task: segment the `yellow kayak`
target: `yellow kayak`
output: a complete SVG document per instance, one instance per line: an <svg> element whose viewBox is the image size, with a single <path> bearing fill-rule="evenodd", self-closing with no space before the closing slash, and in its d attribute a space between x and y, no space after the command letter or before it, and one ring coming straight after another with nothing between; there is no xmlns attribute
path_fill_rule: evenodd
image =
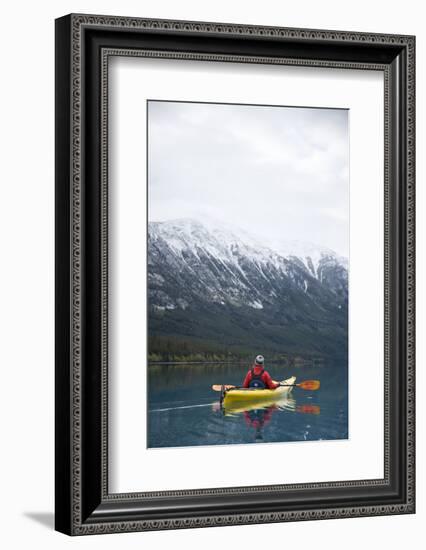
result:
<svg viewBox="0 0 426 550"><path fill-rule="evenodd" d="M242 410L247 407L251 408L255 405L260 407L264 407L285 398L293 389L292 385L295 384L296 377L294 376L286 380L280 382L284 385L274 389L264 389L242 388L229 389L225 393L222 405L226 409L238 409Z"/></svg>

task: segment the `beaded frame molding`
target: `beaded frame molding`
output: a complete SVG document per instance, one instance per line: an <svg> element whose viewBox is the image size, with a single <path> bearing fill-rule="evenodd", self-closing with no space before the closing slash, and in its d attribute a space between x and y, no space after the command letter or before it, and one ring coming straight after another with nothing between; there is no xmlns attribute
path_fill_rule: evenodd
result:
<svg viewBox="0 0 426 550"><path fill-rule="evenodd" d="M415 513L414 390L414 264L415 92L415 37L409 36L179 21L73 14L56 20L56 322L55 529L69 535L79 535L136 531ZM384 77L384 228L385 242L384 275L385 290L384 341L384 479L299 484L117 494L108 491L108 60L113 56L198 60L383 71Z"/></svg>

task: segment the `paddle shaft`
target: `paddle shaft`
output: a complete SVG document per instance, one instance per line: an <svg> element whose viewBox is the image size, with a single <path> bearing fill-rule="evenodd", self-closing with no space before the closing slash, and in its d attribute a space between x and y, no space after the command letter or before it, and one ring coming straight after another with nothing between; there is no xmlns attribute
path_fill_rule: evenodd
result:
<svg viewBox="0 0 426 550"><path fill-rule="evenodd" d="M294 384L288 384L278 383L280 387L298 387L302 389L314 391L320 388L320 382L317 380L309 380ZM213 385L212 388L215 391L222 391L232 389L238 389L242 387L227 385Z"/></svg>

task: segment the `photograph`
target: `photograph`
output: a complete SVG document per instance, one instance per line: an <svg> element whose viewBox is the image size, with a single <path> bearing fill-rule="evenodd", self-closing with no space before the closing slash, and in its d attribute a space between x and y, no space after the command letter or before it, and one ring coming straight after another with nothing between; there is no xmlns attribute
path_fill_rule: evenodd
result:
<svg viewBox="0 0 426 550"><path fill-rule="evenodd" d="M168 101L151 99L147 102L147 316L148 346L147 369L147 448L339 440L348 438L348 334L349 288L349 109L294 106Z"/></svg>
<svg viewBox="0 0 426 550"><path fill-rule="evenodd" d="M11 285L4 285L12 307L8 325L16 319L20 341L11 341L8 372L27 378L26 394L4 410L22 409L22 426L32 420L22 402L49 407L30 432L55 458L40 454L35 481L49 490L30 485L32 497L46 493L45 508L34 506L14 490L5 501L20 501L19 525L8 519L14 533L33 533L49 520L53 536L107 535L121 534L124 546L132 544L130 532L151 536L194 537L209 527L210 548L224 541L213 537L217 527L225 527L235 542L265 523L277 532L284 523L289 545L298 545L307 528L322 532L326 549L334 539L356 545L359 521L390 550L404 543L407 531L416 532L416 375L416 70L416 56L425 52L421 19L405 9L384 21L382 8L369 7L368 29L364 10L327 10L316 2L296 16L286 10L250 10L248 5L228 22L229 10L183 11L168 1L162 10L152 4L144 13L73 13L58 6L55 18L55 64L47 49L36 69L55 85L55 157L46 155L46 139L53 143L53 126L36 121L53 101L53 92L33 103L19 101L19 110L30 108L31 155L24 160L21 129L12 108L10 136L18 136L20 157L12 158L7 188L16 194L18 210L9 207L14 236L36 240L29 256L18 247L22 274L40 263L40 233L34 230L40 220L47 226L45 266L32 293L41 306L24 310L54 314L48 323L30 322L35 346L22 344L22 315ZM39 173L55 176L55 198L49 184L44 198L33 174L38 147L47 164ZM53 54L51 25L41 23L39 5L25 36L36 30ZM16 84L4 90L26 89L32 70L15 71L16 56L9 56ZM47 340L38 360L21 361L19 350L39 350L39 328ZM50 217L40 216L34 196L55 213L55 247ZM54 426L52 430L52 405L41 393L54 385ZM26 457L32 440L24 437L19 452ZM22 218L34 218L31 231L22 231ZM54 380L45 358L54 353ZM20 284L19 270L3 270ZM47 273L54 263L55 292ZM52 289L50 298L39 292L43 285ZM12 426L13 440L24 431ZM20 487L22 471L12 485ZM42 129L47 139L34 136ZM51 547L39 537L40 547Z"/></svg>

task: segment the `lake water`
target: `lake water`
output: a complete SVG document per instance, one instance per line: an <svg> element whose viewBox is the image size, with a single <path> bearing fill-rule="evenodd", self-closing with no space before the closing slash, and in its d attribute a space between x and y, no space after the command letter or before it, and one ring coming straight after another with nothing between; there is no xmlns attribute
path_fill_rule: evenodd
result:
<svg viewBox="0 0 426 550"><path fill-rule="evenodd" d="M288 397L267 406L237 412L224 410L219 403L220 394L211 390L213 384L226 384L241 385L248 368L242 365L222 364L182 364L150 365L148 379L148 447L170 447L302 441L307 440L331 440L348 438L348 383L347 364L335 363L318 366L283 367L279 365L268 365L267 369L274 380L283 380L295 375L297 382L310 379L319 379L322 385L318 391L310 391L294 388Z"/></svg>

